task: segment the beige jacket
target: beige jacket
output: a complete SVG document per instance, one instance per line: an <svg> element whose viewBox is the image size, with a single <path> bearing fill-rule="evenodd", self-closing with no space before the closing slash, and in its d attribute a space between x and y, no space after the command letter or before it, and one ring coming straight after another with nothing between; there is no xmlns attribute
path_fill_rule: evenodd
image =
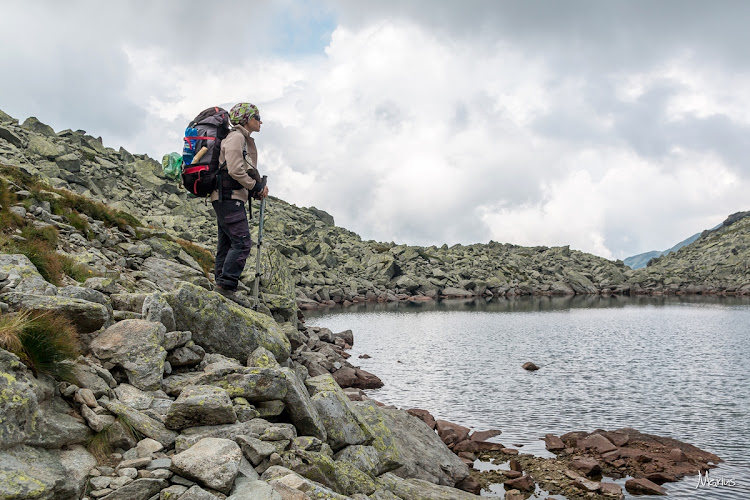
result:
<svg viewBox="0 0 750 500"><path fill-rule="evenodd" d="M219 161L220 166L226 162L226 171L222 170L224 176L228 170L229 175L242 185L242 189L233 190L231 199L247 201L249 197L249 193L261 179L256 167L258 154L254 140L245 128L236 126L223 141L222 139ZM211 193L211 202L219 200L218 189ZM243 158L243 146L246 146L247 155Z"/></svg>

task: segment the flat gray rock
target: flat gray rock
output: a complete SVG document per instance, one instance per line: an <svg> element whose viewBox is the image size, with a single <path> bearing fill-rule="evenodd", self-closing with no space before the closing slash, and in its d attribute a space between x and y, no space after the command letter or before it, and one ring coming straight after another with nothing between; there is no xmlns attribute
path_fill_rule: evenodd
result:
<svg viewBox="0 0 750 500"><path fill-rule="evenodd" d="M198 483L226 494L230 492L233 483L239 471L240 463L242 459L242 452L239 446L232 440L217 438L204 438L187 450L173 455L171 470L180 475L198 482Z"/></svg>
<svg viewBox="0 0 750 500"><path fill-rule="evenodd" d="M179 397L174 402L167 413L165 423L166 427L177 430L197 426L230 424L236 422L237 418L230 398L226 390L213 386L202 385L198 386L189 386L182 390Z"/></svg>

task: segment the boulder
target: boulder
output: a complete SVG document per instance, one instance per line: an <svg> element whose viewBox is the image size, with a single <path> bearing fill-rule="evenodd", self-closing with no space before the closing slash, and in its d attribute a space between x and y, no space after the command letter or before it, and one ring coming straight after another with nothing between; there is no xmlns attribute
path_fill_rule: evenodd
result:
<svg viewBox="0 0 750 500"><path fill-rule="evenodd" d="M3 139L18 148L23 148L24 142L22 138L14 132L8 128L0 125L0 139Z"/></svg>
<svg viewBox="0 0 750 500"><path fill-rule="evenodd" d="M79 357L73 365L71 382L76 384L78 387L90 389L96 398L109 394L110 390L110 386L105 379L100 376L97 369L85 362L83 357Z"/></svg>
<svg viewBox="0 0 750 500"><path fill-rule="evenodd" d="M324 441L327 439L326 427L310 397L307 389L300 379L296 375L294 371L288 368L281 368L280 370L287 382L287 390L286 395L283 399L292 422L299 431L300 435L307 435L319 438Z"/></svg>
<svg viewBox="0 0 750 500"><path fill-rule="evenodd" d="M618 449L613 443L603 436L601 434L595 433L577 442L577 447L584 449L593 449L602 454Z"/></svg>
<svg viewBox="0 0 750 500"><path fill-rule="evenodd" d="M424 421L433 431L436 427L436 421L430 412L427 410L413 408L407 410L408 413Z"/></svg>
<svg viewBox="0 0 750 500"><path fill-rule="evenodd" d="M177 500L221 500L221 498L205 490L197 485L193 484L185 493L180 496ZM161 500L172 500L164 498Z"/></svg>
<svg viewBox="0 0 750 500"><path fill-rule="evenodd" d="M380 466L380 461L377 450L372 446L355 445L348 446L334 455L335 460L348 462L361 471L373 477L377 476Z"/></svg>
<svg viewBox="0 0 750 500"><path fill-rule="evenodd" d="M356 369L348 366L344 366L337 370L332 374L337 383L343 388L354 387L362 389L371 389L383 387L382 381L375 375L360 369Z"/></svg>
<svg viewBox="0 0 750 500"><path fill-rule="evenodd" d="M0 499L15 499L32 498L40 500L75 500L80 499L88 480L88 471L96 466L96 460L83 446L74 446L67 450L50 450L27 446L18 446L0 451Z"/></svg>
<svg viewBox="0 0 750 500"><path fill-rule="evenodd" d="M35 117L29 117L21 124L21 128L47 137L56 138L57 136L52 127L41 122Z"/></svg>
<svg viewBox="0 0 750 500"><path fill-rule="evenodd" d="M271 486L267 482L259 480L244 482L240 487L236 487L232 492L231 496L229 496L227 500L284 500L281 494L279 493Z"/></svg>
<svg viewBox="0 0 750 500"><path fill-rule="evenodd" d="M469 439L470 429L466 427L444 420L436 420L436 426L437 434L444 443L448 443L450 442L457 443ZM455 436L453 439L449 439L449 436Z"/></svg>
<svg viewBox="0 0 750 500"><path fill-rule="evenodd" d="M271 466L261 475L261 479L267 482L278 491L282 491L288 489L301 492L305 495L302 499L311 498L319 498L329 500L348 500L350 497L342 495L323 485L314 481L310 480L287 468L280 466Z"/></svg>
<svg viewBox="0 0 750 500"><path fill-rule="evenodd" d="M636 478L634 479L630 479L625 482L625 489L630 493L640 495L666 495L666 489L644 478Z"/></svg>
<svg viewBox="0 0 750 500"><path fill-rule="evenodd" d="M56 287L45 280L31 261L24 254L0 254L0 273L8 274L6 279L10 282L6 286L16 292L21 293L40 295L52 295L56 294Z"/></svg>
<svg viewBox="0 0 750 500"><path fill-rule="evenodd" d="M263 347L259 347L248 357L246 365L249 367L276 368L281 367L272 353Z"/></svg>
<svg viewBox="0 0 750 500"><path fill-rule="evenodd" d="M8 448L24 443L28 436L34 429L33 423L39 412L39 403L37 381L17 356L0 348L0 392L3 396L0 400L0 448Z"/></svg>
<svg viewBox="0 0 750 500"><path fill-rule="evenodd" d="M175 442L175 449L178 453L186 450L202 439L208 437L228 439L241 442L240 436L255 436L259 437L263 434L273 425L269 422L259 418L243 422L213 426L206 426L184 429Z"/></svg>
<svg viewBox="0 0 750 500"><path fill-rule="evenodd" d="M168 429L160 422L137 410L131 408L118 400L110 400L106 398L101 398L100 403L109 411L113 414L124 418L132 427L143 435L157 441L166 447L170 446L175 442L177 435L175 432Z"/></svg>
<svg viewBox="0 0 750 500"><path fill-rule="evenodd" d="M206 350L190 341L190 345L174 349L174 351L167 356L167 362L169 362L172 368L197 365L204 359Z"/></svg>
<svg viewBox="0 0 750 500"><path fill-rule="evenodd" d="M281 465L296 472L306 478L319 483L339 493L349 496L359 493L368 495L374 492L376 487L372 478L348 462L342 461L335 461L327 453L298 450L281 453Z"/></svg>
<svg viewBox="0 0 750 500"><path fill-rule="evenodd" d="M401 410L391 409L382 409L383 413L386 417L387 425L391 431L396 445L399 451L398 456L403 465L393 472L400 477L423 479L432 483L443 485L452 486L469 476L468 467L441 441L440 437L421 420ZM438 420L438 430L443 421ZM468 428L465 433L465 438L468 437Z"/></svg>
<svg viewBox="0 0 750 500"><path fill-rule="evenodd" d="M276 447L271 443L246 435L239 435L236 440L240 446L245 457L255 466L259 465L262 461L276 451Z"/></svg>
<svg viewBox="0 0 750 500"><path fill-rule="evenodd" d="M80 334L81 348L86 351L93 335L89 335L103 327L107 327L112 324L113 319L108 308L101 304L78 299L54 295L34 295L26 293L11 292L0 295L0 301L6 302L12 309L17 310L21 309L41 312L52 311L59 313L68 318L76 327Z"/></svg>
<svg viewBox="0 0 750 500"><path fill-rule="evenodd" d="M223 389L212 386L189 386L182 390L177 400L170 406L164 425L168 428L177 430L195 426L230 424L236 421L237 417L227 392Z"/></svg>
<svg viewBox="0 0 750 500"><path fill-rule="evenodd" d="M411 500L478 500L482 497L447 486L434 484L428 481L414 478L407 479L403 479L397 476L393 473L387 473L380 477L380 481L387 489L400 498L407 498Z"/></svg>
<svg viewBox="0 0 750 500"><path fill-rule="evenodd" d="M33 415L31 430L28 434L24 444L47 448L60 448L71 445L85 443L91 436L91 429L70 414L72 410L68 403L57 397L39 403L38 411Z"/></svg>
<svg viewBox="0 0 750 500"><path fill-rule="evenodd" d="M161 323L166 328L166 332L171 332L176 330L176 325L174 311L164 296L161 292L155 292L144 299L141 313L144 320Z"/></svg>
<svg viewBox="0 0 750 500"><path fill-rule="evenodd" d="M148 275L149 280L155 283L161 290L168 291L172 290L182 282L187 282L194 283L201 286L205 290L210 284L201 271L174 261L156 257L147 257L143 263L141 270Z"/></svg>
<svg viewBox="0 0 750 500"><path fill-rule="evenodd" d="M175 473L226 494L230 492L233 483L239 471L239 467L243 456L239 445L232 440L217 438L204 438L185 451L175 454L172 458L172 464L170 468Z"/></svg>
<svg viewBox="0 0 750 500"><path fill-rule="evenodd" d="M165 479L146 478L139 478L119 488L105 497L108 500L148 500L159 493L163 489L167 488L169 484Z"/></svg>
<svg viewBox="0 0 750 500"><path fill-rule="evenodd" d="M72 173L76 173L80 172L81 166L81 161L78 155L74 153L69 153L57 157L55 160L56 165L61 169Z"/></svg>
<svg viewBox="0 0 750 500"><path fill-rule="evenodd" d="M284 400L287 394L288 386L285 374L279 369L266 368L244 367L240 365L224 366L214 369L209 365L204 371L196 374L186 374L169 377L164 382L166 393L175 396L187 385L213 385L225 389L228 393L230 398L242 397L251 402L278 400Z"/></svg>
<svg viewBox="0 0 750 500"><path fill-rule="evenodd" d="M90 345L90 349L100 360L109 362L122 367L127 375L130 384L142 390L156 390L161 389L162 377L167 353L162 346L164 339L165 327L161 324L143 320L123 320L110 327L95 338Z"/></svg>
<svg viewBox="0 0 750 500"><path fill-rule="evenodd" d="M570 465L571 468L580 472L588 476L595 476L601 472L601 467L599 463L596 459L590 458L578 458L571 460Z"/></svg>
<svg viewBox="0 0 750 500"><path fill-rule="evenodd" d="M347 446L364 444L371 437L367 436L361 427L358 419L349 407L349 400L330 374L327 374L309 378L304 382L312 396L313 404L324 425L327 436L327 442L331 447L335 451Z"/></svg>
<svg viewBox="0 0 750 500"><path fill-rule="evenodd" d="M546 434L544 438L545 444L546 449L553 452L558 451L564 450L566 447L564 442L558 437L552 434Z"/></svg>
<svg viewBox="0 0 750 500"><path fill-rule="evenodd" d="M182 282L177 285L166 297L174 312L177 330L191 331L193 340L209 352L219 353L232 358L246 360L257 347L263 347L271 351L279 362L285 361L290 355L291 347L288 339L275 321L267 316L242 307L218 294L188 283Z"/></svg>
<svg viewBox="0 0 750 500"><path fill-rule="evenodd" d="M516 489L521 491L532 492L534 491L536 486L533 479L530 475L526 474L518 478L508 480L504 482L504 486L508 489Z"/></svg>
<svg viewBox="0 0 750 500"><path fill-rule="evenodd" d="M63 147L40 135L31 135L27 147L28 153L36 154L48 159L53 159L61 155L65 152Z"/></svg>
<svg viewBox="0 0 750 500"><path fill-rule="evenodd" d="M352 402L350 407L367 429L367 434L373 436L372 445L378 453L379 462L378 475L401 467L405 462L402 452L390 427L391 420L384 410L378 406L375 402L371 401Z"/></svg>

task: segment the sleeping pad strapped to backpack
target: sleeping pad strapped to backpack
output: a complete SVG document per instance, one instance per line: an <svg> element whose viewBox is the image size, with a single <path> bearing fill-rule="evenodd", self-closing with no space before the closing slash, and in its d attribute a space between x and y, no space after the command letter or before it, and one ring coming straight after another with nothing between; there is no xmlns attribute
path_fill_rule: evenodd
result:
<svg viewBox="0 0 750 500"><path fill-rule="evenodd" d="M209 196L217 187L217 178L219 171L220 144L230 131L229 113L224 109L217 107L211 107L200 113L186 128L183 149L183 158L182 183L189 192L199 197Z"/></svg>

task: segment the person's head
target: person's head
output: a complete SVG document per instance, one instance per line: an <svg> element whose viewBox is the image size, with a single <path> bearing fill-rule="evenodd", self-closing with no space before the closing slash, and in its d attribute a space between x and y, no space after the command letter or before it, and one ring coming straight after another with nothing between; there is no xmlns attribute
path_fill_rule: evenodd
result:
<svg viewBox="0 0 750 500"><path fill-rule="evenodd" d="M239 103L232 107L229 113L230 122L234 125L243 127L250 132L259 132L262 121L261 122L259 111L257 107L251 103L243 102L244 103Z"/></svg>

